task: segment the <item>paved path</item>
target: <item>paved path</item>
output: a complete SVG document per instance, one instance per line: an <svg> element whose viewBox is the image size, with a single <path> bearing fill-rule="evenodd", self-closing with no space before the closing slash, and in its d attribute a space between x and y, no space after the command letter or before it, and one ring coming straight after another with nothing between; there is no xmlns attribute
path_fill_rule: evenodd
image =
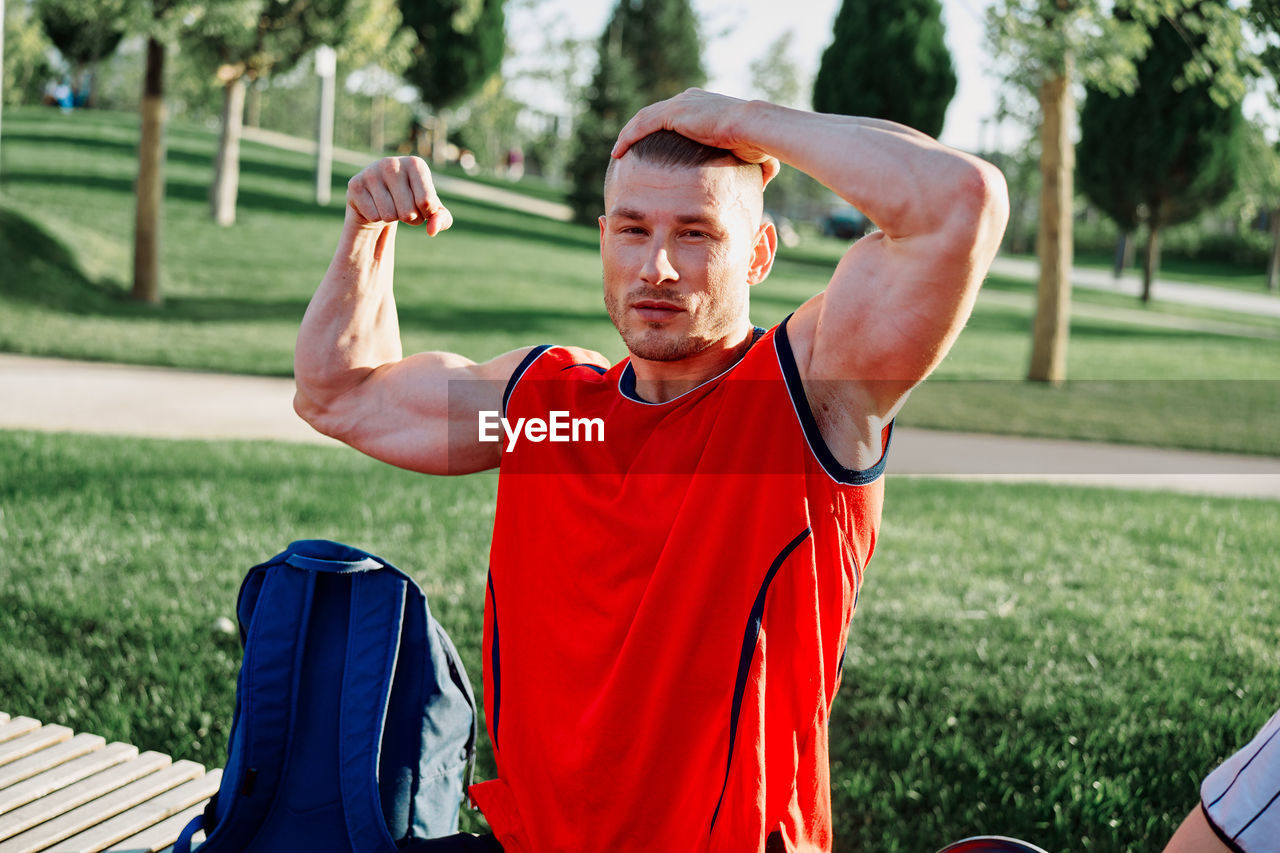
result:
<svg viewBox="0 0 1280 853"><path fill-rule="evenodd" d="M315 433L292 412L292 380L28 357L0 354L0 428L79 432L172 438L271 439L339 446L337 442ZM1134 446L899 428L895 433L888 471L895 476L922 475L998 481L1034 481L1247 496L1280 499L1280 459L1147 448Z"/></svg>
<svg viewBox="0 0 1280 853"><path fill-rule="evenodd" d="M1280 295L1193 284L1157 278L1153 283L1153 300L1273 317L1280 317ZM1137 298L1141 292L1141 278L1128 270L1118 282L1109 270L1073 267L1071 278L1073 286L1124 294ZM1038 276L1038 262L1029 259L1000 256L991 267L992 272L1026 280L1036 280Z"/></svg>

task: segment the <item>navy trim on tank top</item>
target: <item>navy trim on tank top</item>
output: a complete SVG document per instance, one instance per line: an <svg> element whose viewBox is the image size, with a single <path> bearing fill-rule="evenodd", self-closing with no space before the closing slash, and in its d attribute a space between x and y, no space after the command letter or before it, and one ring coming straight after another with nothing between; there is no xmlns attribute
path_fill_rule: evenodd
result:
<svg viewBox="0 0 1280 853"><path fill-rule="evenodd" d="M626 398L632 401L643 405L654 406L666 405L675 401L722 377L734 369L746 354L765 333L765 329L753 325L753 334L750 346L737 361L720 374L710 378L704 382L670 400L659 403L650 402L640 397L636 391L636 381L634 369L629 358L620 373L618 384L619 392Z"/></svg>
<svg viewBox="0 0 1280 853"><path fill-rule="evenodd" d="M714 829L727 787L731 766L737 726L746 685L750 672L751 664L761 631L767 592L777 572L792 552L811 536L811 528L806 527L776 556L767 572L750 611L741 649L731 708L728 755L725 777L710 826L709 832Z"/></svg>
<svg viewBox="0 0 1280 853"><path fill-rule="evenodd" d="M541 355L553 346L545 344L534 347L521 362L512 374L503 393L501 415L505 418L509 399L517 384L524 374Z"/></svg>
<svg viewBox="0 0 1280 853"><path fill-rule="evenodd" d="M887 460L887 456L892 437L892 421L879 459L873 466L862 470L846 468L834 456L822 435L809 403L786 331L787 323L793 315L789 315L779 326L774 337L775 348L780 366L797 416L811 450L828 475L837 482L846 485L862 486L870 484L883 475Z"/></svg>

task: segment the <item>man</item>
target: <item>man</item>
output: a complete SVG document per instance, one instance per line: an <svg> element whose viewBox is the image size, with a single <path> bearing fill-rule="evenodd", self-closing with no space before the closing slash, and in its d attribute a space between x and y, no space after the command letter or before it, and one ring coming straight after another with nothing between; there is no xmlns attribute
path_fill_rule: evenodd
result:
<svg viewBox="0 0 1280 853"><path fill-rule="evenodd" d="M472 794L506 850L829 850L832 844L826 720L840 677L847 628L881 513L883 459L892 419L911 389L940 362L966 320L1007 220L1007 193L998 170L898 124L814 114L692 90L639 112L623 129L614 150L599 221L605 305L631 356L615 367L594 353L570 347L527 347L479 364L449 353L401 355L391 284L395 223L422 224L434 236L452 224L423 163L412 158L383 160L352 179L339 249L305 316L296 351L297 411L318 429L391 464L434 474L502 467L486 602L484 695L499 778L473 786ZM864 212L881 229L851 246L828 285L774 330L753 328L747 290L768 276L777 243L773 225L762 221L763 189L782 161L809 174ZM479 441L484 419L501 416L509 425L542 421L541 431L495 442ZM558 412L588 426L577 442L542 440Z"/></svg>

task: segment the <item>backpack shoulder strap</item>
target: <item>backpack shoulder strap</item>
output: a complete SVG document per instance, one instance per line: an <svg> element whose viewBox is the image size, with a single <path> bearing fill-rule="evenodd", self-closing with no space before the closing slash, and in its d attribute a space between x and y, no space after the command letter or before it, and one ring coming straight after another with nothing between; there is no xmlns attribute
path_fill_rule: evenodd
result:
<svg viewBox="0 0 1280 853"><path fill-rule="evenodd" d="M379 761L389 699L400 647L408 580L395 569L353 577L347 657L348 665L344 674L341 701L342 713L339 730L340 778L349 837L353 850L370 851L395 847L385 820L379 787Z"/></svg>

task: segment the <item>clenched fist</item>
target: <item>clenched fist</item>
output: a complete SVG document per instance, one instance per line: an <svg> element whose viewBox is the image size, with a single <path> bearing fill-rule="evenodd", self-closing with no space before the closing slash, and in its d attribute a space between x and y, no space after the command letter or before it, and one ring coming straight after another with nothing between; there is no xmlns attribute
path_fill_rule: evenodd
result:
<svg viewBox="0 0 1280 853"><path fill-rule="evenodd" d="M441 203L434 187L428 166L420 157L402 156L381 159L367 167L348 182L347 195L348 217L358 225L370 225L378 223L402 222L412 225L425 224L427 233L432 236L450 227L453 221L452 215Z"/></svg>

